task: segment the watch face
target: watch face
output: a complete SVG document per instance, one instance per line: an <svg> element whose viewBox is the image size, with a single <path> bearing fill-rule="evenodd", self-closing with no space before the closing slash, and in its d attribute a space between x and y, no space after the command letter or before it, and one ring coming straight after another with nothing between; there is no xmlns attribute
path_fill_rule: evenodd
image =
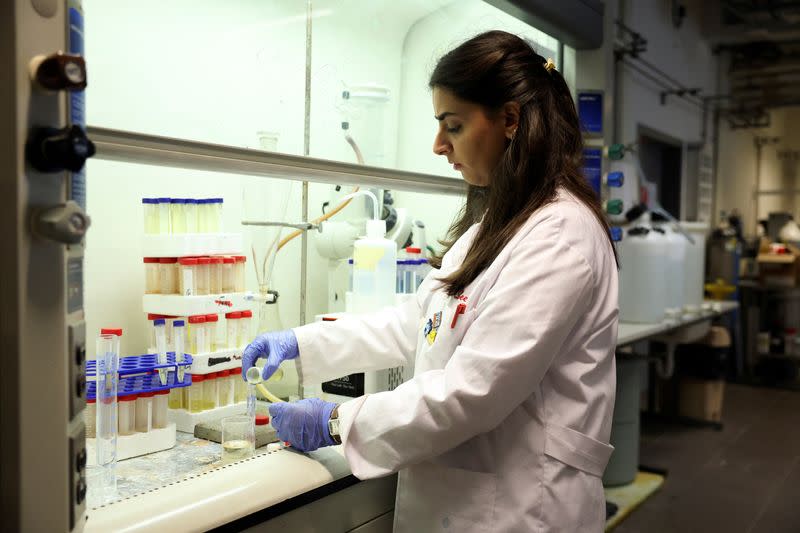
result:
<svg viewBox="0 0 800 533"><path fill-rule="evenodd" d="M337 419L332 419L328 421L329 433L333 436L338 436L339 434L339 420Z"/></svg>

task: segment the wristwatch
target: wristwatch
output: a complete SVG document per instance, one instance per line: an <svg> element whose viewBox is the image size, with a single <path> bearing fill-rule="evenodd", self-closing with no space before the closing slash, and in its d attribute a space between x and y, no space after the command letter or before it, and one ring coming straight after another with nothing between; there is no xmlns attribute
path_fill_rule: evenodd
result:
<svg viewBox="0 0 800 533"><path fill-rule="evenodd" d="M331 437L336 444L341 444L340 429L340 422L338 416L338 409L339 405L336 405L332 412L328 421L328 427L329 433Z"/></svg>

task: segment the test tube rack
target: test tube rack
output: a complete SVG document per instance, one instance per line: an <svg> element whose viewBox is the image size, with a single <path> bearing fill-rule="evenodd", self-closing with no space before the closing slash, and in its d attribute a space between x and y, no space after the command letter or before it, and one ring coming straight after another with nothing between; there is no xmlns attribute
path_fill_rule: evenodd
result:
<svg viewBox="0 0 800 533"><path fill-rule="evenodd" d="M236 255L240 254L243 246L242 235L238 233L209 233L205 234L144 234L143 239L143 257L183 257L211 255Z"/></svg>
<svg viewBox="0 0 800 533"><path fill-rule="evenodd" d="M182 382L177 380L177 367L189 368L193 361L192 356L186 353L183 362L176 362L174 352L168 352L167 364L159 364L155 354L124 357L120 359L118 374L118 396L146 392L154 392L191 385L191 376L187 371ZM176 443L176 435L177 425L172 420L163 428L154 428L145 433L136 433L129 435L118 435L116 439L117 445L117 460L122 460L172 448ZM88 380L87 399L96 399L96 360L86 361L86 373ZM86 438L88 466L93 466L96 462L95 446L96 438ZM167 384L162 386L157 370L162 368L169 369Z"/></svg>
<svg viewBox="0 0 800 533"><path fill-rule="evenodd" d="M228 313L226 312L247 310L254 306L255 294L245 292L243 293L235 293L195 296L148 294L143 295L143 312L148 313L182 317L196 315Z"/></svg>
<svg viewBox="0 0 800 533"><path fill-rule="evenodd" d="M194 360L191 355L185 353L183 362L176 362L174 352L167 352L167 363L161 365L157 361L158 357L155 353L136 356L128 356L120 359L118 374L119 378L118 385L118 396L148 392L156 392L161 390L191 386L191 376L187 371L182 382L177 380L177 367L189 368ZM96 399L96 370L96 360L87 360L86 365L86 375L88 379L87 398L91 400ZM166 385L161 384L157 371L162 368L169 371Z"/></svg>
<svg viewBox="0 0 800 533"><path fill-rule="evenodd" d="M193 360L189 371L193 374L207 374L241 367L243 349L227 349L210 353L198 354L193 355Z"/></svg>

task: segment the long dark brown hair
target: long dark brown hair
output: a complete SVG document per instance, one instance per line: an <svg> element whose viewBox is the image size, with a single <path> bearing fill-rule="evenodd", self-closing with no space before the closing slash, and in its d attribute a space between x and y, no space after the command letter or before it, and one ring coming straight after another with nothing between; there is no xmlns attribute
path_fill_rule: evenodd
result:
<svg viewBox="0 0 800 533"><path fill-rule="evenodd" d="M562 75L555 69L548 71L545 67L546 60L534 51L530 44L519 37L503 31L488 31L468 40L443 56L436 65L429 82L430 88L444 88L459 98L485 107L488 114L497 113L507 102L518 102L520 109L518 129L493 172L488 187L469 186L466 203L449 230L445 242L446 252L469 227L484 218L463 263L457 270L441 280L450 296L459 295L480 273L486 269L519 229L537 209L555 200L558 188L563 187L589 208L609 236L609 246L614 250L607 221L597 195L581 172L583 141L576 109L568 87ZM441 267L441 255L432 259L433 266Z"/></svg>

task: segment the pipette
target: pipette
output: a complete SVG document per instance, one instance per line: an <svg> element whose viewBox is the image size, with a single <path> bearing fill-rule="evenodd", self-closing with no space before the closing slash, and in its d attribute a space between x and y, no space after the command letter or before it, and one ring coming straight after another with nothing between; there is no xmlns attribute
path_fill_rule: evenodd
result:
<svg viewBox="0 0 800 533"><path fill-rule="evenodd" d="M154 326L156 343L157 360L159 365L166 365L167 361L167 349L166 330L165 319L157 319L153 321ZM161 385L166 385L168 374L166 368L157 368Z"/></svg>

